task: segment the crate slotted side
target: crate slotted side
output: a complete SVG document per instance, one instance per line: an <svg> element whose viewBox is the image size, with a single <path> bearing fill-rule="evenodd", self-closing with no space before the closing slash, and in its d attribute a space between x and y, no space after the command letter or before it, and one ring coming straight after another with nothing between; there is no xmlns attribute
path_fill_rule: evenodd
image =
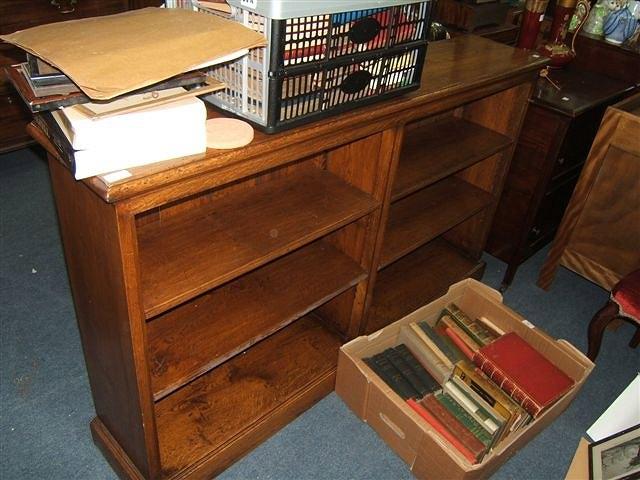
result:
<svg viewBox="0 0 640 480"><path fill-rule="evenodd" d="M431 3L427 1L390 7L280 20L270 19L244 9L233 7L231 18L265 35L269 47L254 49L241 59L211 68L209 74L225 83L228 87L205 98L213 104L251 122L270 133L320 118L419 87L422 65L426 51L426 33L428 29ZM342 82L359 70L366 70L371 76L370 84L355 92L347 93L341 89ZM373 36L358 43L350 40L349 31L359 24L369 27L374 24Z"/></svg>

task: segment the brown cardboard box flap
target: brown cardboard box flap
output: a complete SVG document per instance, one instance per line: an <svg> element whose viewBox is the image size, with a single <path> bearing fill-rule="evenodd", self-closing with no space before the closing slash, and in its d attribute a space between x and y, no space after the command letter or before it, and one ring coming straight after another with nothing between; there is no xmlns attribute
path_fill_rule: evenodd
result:
<svg viewBox="0 0 640 480"><path fill-rule="evenodd" d="M265 39L262 35L235 22L208 14L182 9L147 8L113 15L75 20L38 26L8 35L0 36L2 40L15 45L37 56L58 68L73 80L93 100L107 100L119 95L156 83L171 77L229 57L251 48L265 45Z"/></svg>

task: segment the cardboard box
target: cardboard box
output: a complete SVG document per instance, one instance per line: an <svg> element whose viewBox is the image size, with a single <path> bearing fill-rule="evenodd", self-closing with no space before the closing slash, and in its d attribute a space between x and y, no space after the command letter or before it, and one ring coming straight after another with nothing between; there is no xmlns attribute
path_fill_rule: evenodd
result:
<svg viewBox="0 0 640 480"><path fill-rule="evenodd" d="M336 386L336 392L358 417L367 422L410 467L416 477L422 479L476 479L488 477L567 408L584 383L594 366L588 358L566 341L554 339L503 304L501 295L496 291L472 279L468 279L451 286L447 294L398 321L368 336L361 336L344 345L340 350ZM397 345L400 327L411 322L427 320L432 326L443 308L452 301L472 317L486 316L503 330L516 332L575 381L575 385L567 394L528 425L507 437L478 464L472 465L452 447L377 376L362 360L389 347Z"/></svg>
<svg viewBox="0 0 640 480"><path fill-rule="evenodd" d="M581 438L564 480L584 480L589 478L589 467L588 452L589 442L586 438Z"/></svg>

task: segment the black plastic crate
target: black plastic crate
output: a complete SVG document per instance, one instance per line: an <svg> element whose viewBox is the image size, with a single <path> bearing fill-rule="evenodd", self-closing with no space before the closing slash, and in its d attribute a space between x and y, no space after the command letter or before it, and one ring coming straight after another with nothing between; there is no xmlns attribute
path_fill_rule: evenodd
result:
<svg viewBox="0 0 640 480"><path fill-rule="evenodd" d="M378 8L283 19L271 19L245 9L233 7L231 18L266 35L269 46L253 50L241 59L213 68L210 74L228 85L225 89L205 98L213 104L251 122L266 132L271 133L397 95L419 87L426 52L431 2L417 2Z"/></svg>

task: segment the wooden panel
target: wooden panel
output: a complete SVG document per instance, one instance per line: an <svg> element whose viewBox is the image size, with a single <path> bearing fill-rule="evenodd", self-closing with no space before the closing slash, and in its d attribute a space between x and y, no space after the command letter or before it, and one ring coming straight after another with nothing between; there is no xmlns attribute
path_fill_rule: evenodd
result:
<svg viewBox="0 0 640 480"><path fill-rule="evenodd" d="M639 94L607 109L554 241L553 245L540 272L537 283L541 288L548 289L553 281L557 268L561 263L606 289L610 289L615 282L640 266L640 155L640 117L626 112L624 108L637 106L640 99Z"/></svg>
<svg viewBox="0 0 640 480"><path fill-rule="evenodd" d="M358 188L370 193L375 199L388 208L388 187L399 153L403 135L403 130L398 128L385 131L328 152L326 164L328 169ZM369 215L331 234L327 239L348 255L357 260L368 273L372 270L384 208L380 208ZM362 328L362 320L370 283L373 279L369 278L365 282L361 282L357 287L355 292L348 292L327 303L318 309L325 321L340 334L344 340L354 338Z"/></svg>
<svg viewBox="0 0 640 480"><path fill-rule="evenodd" d="M96 412L101 421L140 471L148 477L152 477L158 469L158 451L155 436L155 427L146 361L144 331L136 291L135 273L131 271L134 247L131 232L133 218L122 218L114 206L106 204L80 182L76 182L56 159L49 157L49 165L77 318Z"/></svg>
<svg viewBox="0 0 640 480"><path fill-rule="evenodd" d="M587 34L583 32L576 39L576 50L577 54L574 63L576 68L596 72L603 75L637 84L640 84L640 69L638 65L640 61L640 54L631 47L616 45L604 41L603 36L596 36ZM607 58L607 62L602 60Z"/></svg>
<svg viewBox="0 0 640 480"><path fill-rule="evenodd" d="M460 225L447 234L447 239L457 246L464 249L475 258L479 258L484 248L498 201L501 195L504 182L514 149L514 144L499 153L456 174L466 181L494 195L494 202L479 215ZM465 106L463 117L514 139L518 137L526 109L527 102L533 85L529 83L523 83L517 86L469 104Z"/></svg>
<svg viewBox="0 0 640 480"><path fill-rule="evenodd" d="M269 264L169 312L153 320L148 326L148 339L150 352L152 384L156 400L170 393L174 390L266 337L356 284L366 276L364 270L353 260L326 243L316 242L283 258Z"/></svg>
<svg viewBox="0 0 640 480"><path fill-rule="evenodd" d="M337 364L337 354L340 344L339 340L310 318L305 317L251 348L243 355L237 356L157 404L156 409L163 473L167 476L173 475L207 455L213 455L224 448L226 443L248 434L252 428L257 427L263 418L283 404L301 394L323 376L334 371Z"/></svg>
<svg viewBox="0 0 640 480"><path fill-rule="evenodd" d="M530 105L525 117L523 126L505 182L505 187L497 207L490 232L487 240L486 251L506 262L515 261L515 257L526 242L526 232L530 228L550 177L557 156L570 121L569 117L552 112L536 105Z"/></svg>
<svg viewBox="0 0 640 480"><path fill-rule="evenodd" d="M42 24L72 20L87 17L112 14L122 12L131 8L136 8L144 6L159 6L162 2L158 0L104 0L78 0L73 7L73 11L65 13L52 4L51 0L3 0L0 4L0 34L5 34ZM68 0L58 0L60 4L72 3Z"/></svg>
<svg viewBox="0 0 640 480"><path fill-rule="evenodd" d="M597 177L597 188L592 188L584 205L584 210L575 227L569 247L572 251L590 259L595 263L606 266L610 270L617 273L619 278L629 273L640 261L640 163L639 148L634 152L626 152L612 145L607 151ZM636 140L640 139L640 127L636 131Z"/></svg>
<svg viewBox="0 0 640 480"><path fill-rule="evenodd" d="M396 200L479 161L509 146L512 142L509 138L474 123L454 117L413 130L406 134L396 177L393 187L392 199Z"/></svg>
<svg viewBox="0 0 640 480"><path fill-rule="evenodd" d="M349 186L330 173L316 170L299 175L294 179L286 178L259 185L243 194L225 196L208 208L199 209L172 222L148 224L140 227L139 236L143 298L146 317L151 317L203 292L267 262L346 224L372 211L378 205L370 196Z"/></svg>
<svg viewBox="0 0 640 480"><path fill-rule="evenodd" d="M397 202L391 205L379 268L383 268L399 258L450 229L456 225L480 211L492 202L492 196L486 192L454 177L449 177L435 184Z"/></svg>
<svg viewBox="0 0 640 480"><path fill-rule="evenodd" d="M372 305L369 310L365 333L371 333L399 319L444 294L452 284L468 277L480 278L484 270L484 262L479 262L468 259L452 246L442 239L438 238L398 261L378 273Z"/></svg>

